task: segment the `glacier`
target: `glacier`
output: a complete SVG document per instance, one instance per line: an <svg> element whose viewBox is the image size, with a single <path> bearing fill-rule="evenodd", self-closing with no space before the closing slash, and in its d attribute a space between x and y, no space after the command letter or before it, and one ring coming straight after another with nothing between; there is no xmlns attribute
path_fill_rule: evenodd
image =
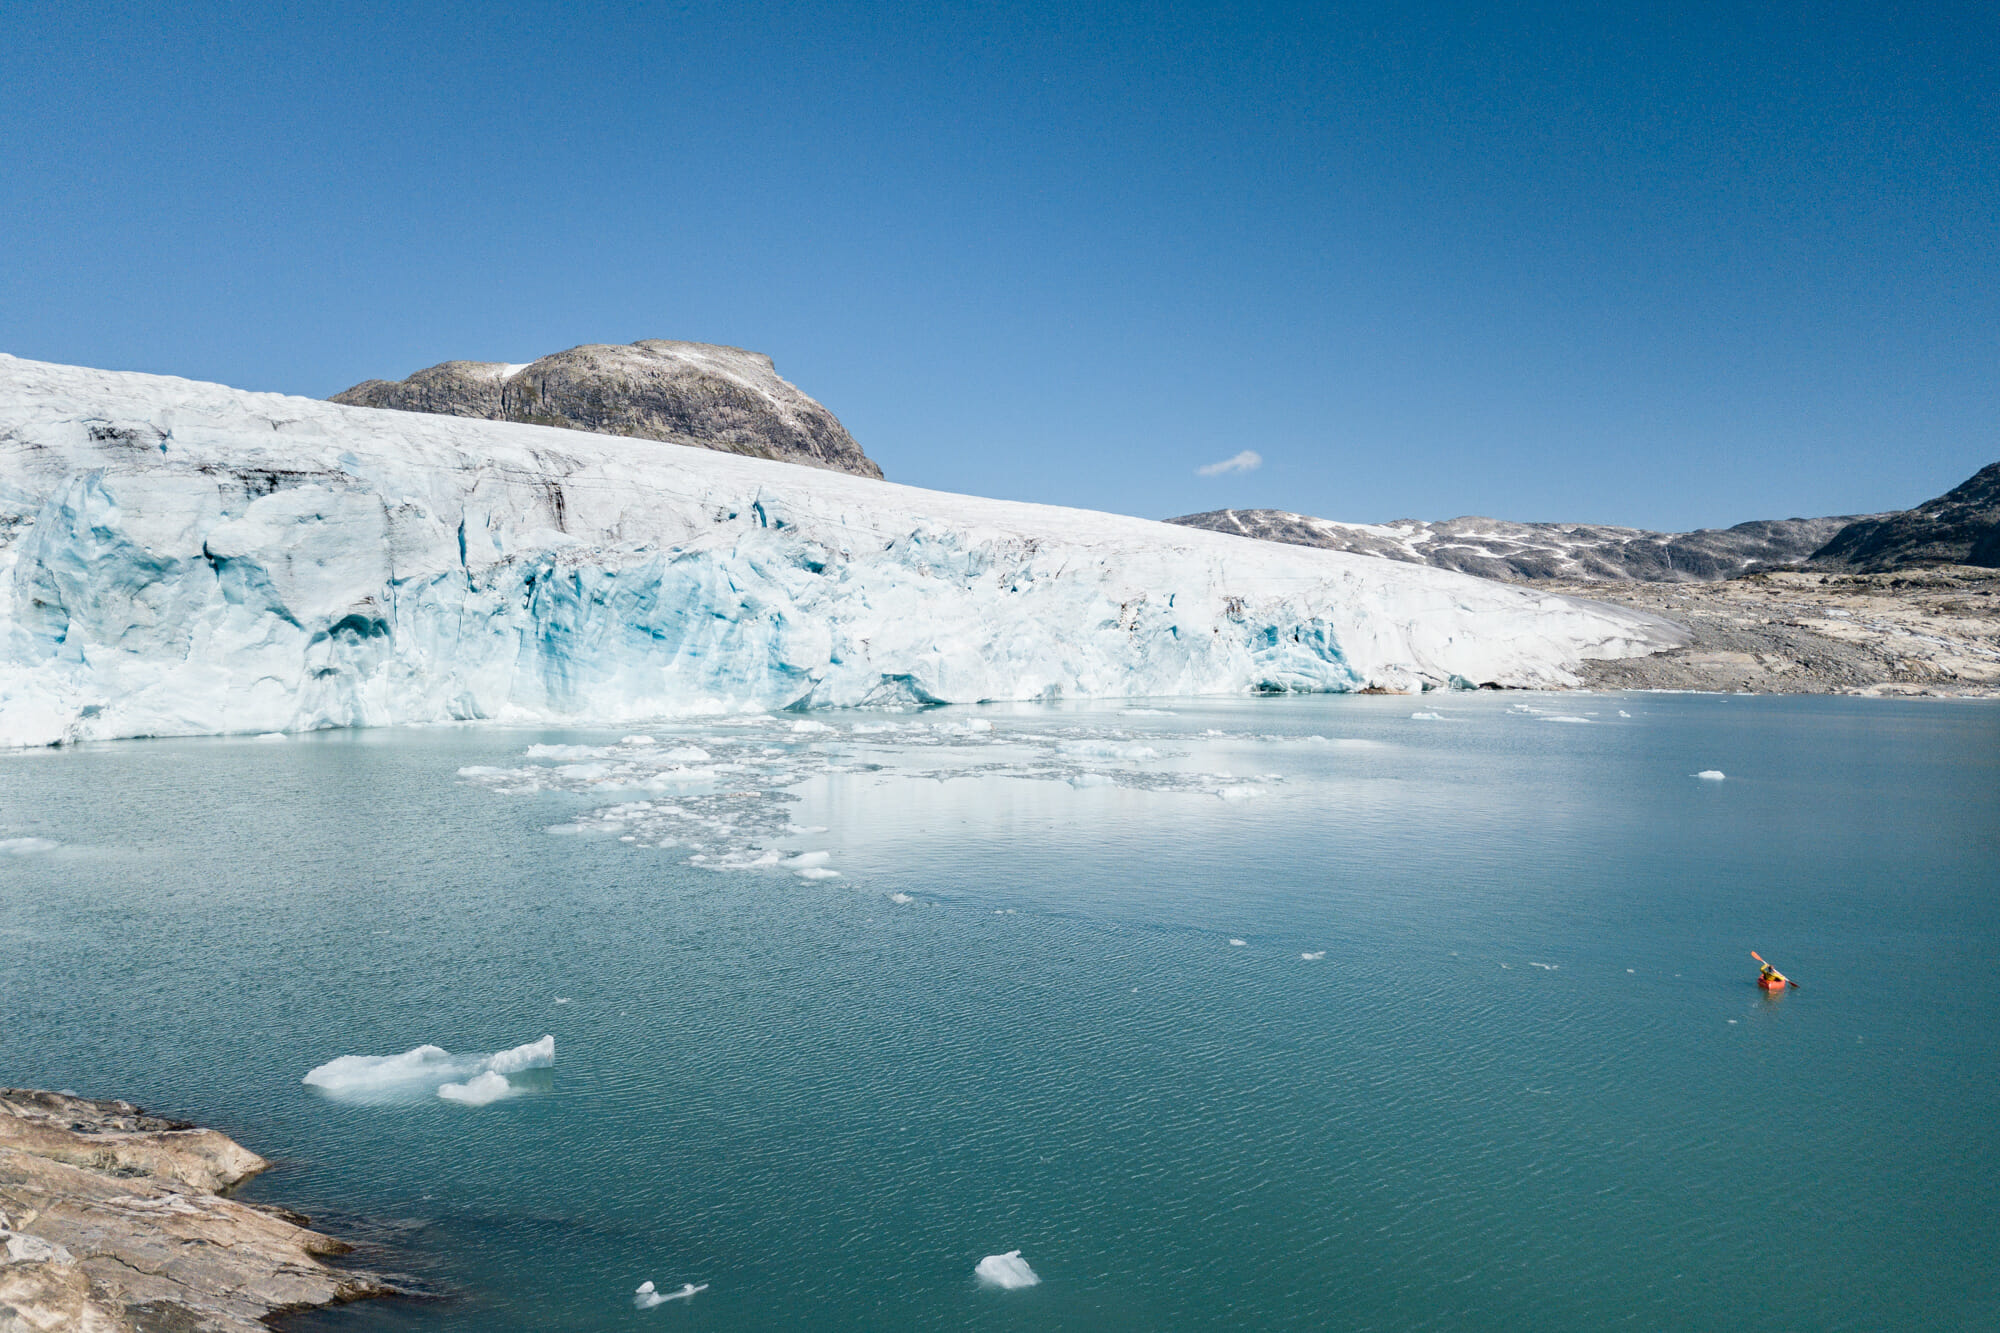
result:
<svg viewBox="0 0 2000 1333"><path fill-rule="evenodd" d="M1678 625L1643 613L1365 556L1281 545L1112 514L961 496L684 446L517 424L360 408L167 377L56 365L0 355L0 746L38 746L123 737L280 732L477 719L614 726L647 718L805 708L1468 686L1568 687L1580 660L1642 655L1686 642Z"/></svg>

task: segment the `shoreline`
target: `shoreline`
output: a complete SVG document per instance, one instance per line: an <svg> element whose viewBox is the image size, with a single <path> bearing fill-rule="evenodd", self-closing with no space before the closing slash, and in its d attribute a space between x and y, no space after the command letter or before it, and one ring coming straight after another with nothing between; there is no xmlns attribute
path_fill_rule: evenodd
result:
<svg viewBox="0 0 2000 1333"><path fill-rule="evenodd" d="M1578 673L1584 688L1905 698L2000 698L2000 568L1944 566L1879 574L1825 574L1795 570L1766 571L1713 583L1540 583L1533 586L1658 614L1690 629L1689 645L1641 657L1587 662Z"/></svg>
<svg viewBox="0 0 2000 1333"><path fill-rule="evenodd" d="M379 1274L328 1267L320 1257L350 1253L352 1245L310 1228L310 1219L281 1208L228 1198L228 1190L269 1168L266 1160L217 1131L149 1115L131 1103L0 1087L0 1328L25 1330L74 1330L78 1333L267 1333L275 1316L403 1293Z"/></svg>

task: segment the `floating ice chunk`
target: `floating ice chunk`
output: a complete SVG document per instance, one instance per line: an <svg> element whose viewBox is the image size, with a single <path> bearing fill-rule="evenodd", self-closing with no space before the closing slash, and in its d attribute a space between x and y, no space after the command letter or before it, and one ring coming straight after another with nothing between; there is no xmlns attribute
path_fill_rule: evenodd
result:
<svg viewBox="0 0 2000 1333"><path fill-rule="evenodd" d="M712 757L709 751L694 745L671 747L657 757L664 760L680 763L709 761Z"/></svg>
<svg viewBox="0 0 2000 1333"><path fill-rule="evenodd" d="M1727 777L1723 771L1710 769L1701 771L1694 775L1698 779L1713 781L1722 781Z"/></svg>
<svg viewBox="0 0 2000 1333"><path fill-rule="evenodd" d="M1248 785L1238 785L1219 788L1215 794L1224 801L1239 802L1261 797L1263 793L1260 788Z"/></svg>
<svg viewBox="0 0 2000 1333"><path fill-rule="evenodd" d="M822 866L811 866L794 871L796 877L803 880L816 881L840 877L841 872Z"/></svg>
<svg viewBox="0 0 2000 1333"><path fill-rule="evenodd" d="M559 1005L572 1003L571 997L555 997L553 1002Z"/></svg>
<svg viewBox="0 0 2000 1333"><path fill-rule="evenodd" d="M1630 718L1631 714L1622 709L1618 711L1618 716L1622 718Z"/></svg>
<svg viewBox="0 0 2000 1333"><path fill-rule="evenodd" d="M1002 1254L986 1256L975 1266L975 1276L983 1283L1003 1289L1021 1289L1038 1285L1041 1280L1022 1257L1019 1249Z"/></svg>
<svg viewBox="0 0 2000 1333"><path fill-rule="evenodd" d="M1586 717L1567 715L1551 715L1541 719L1547 722L1555 723L1592 724L1592 719Z"/></svg>
<svg viewBox="0 0 2000 1333"><path fill-rule="evenodd" d="M909 894L901 892L895 892L888 895L888 901L900 905L907 905L912 903L916 900Z"/></svg>
<svg viewBox="0 0 2000 1333"><path fill-rule="evenodd" d="M440 1096L472 1104L484 1104L508 1093L483 1076L491 1073L504 1086L505 1075L554 1065L554 1036L546 1035L540 1040L491 1055L455 1055L437 1046L429 1044L392 1056L342 1056L310 1070L301 1081L341 1098L366 1101L398 1100L436 1090ZM456 1089L452 1094L442 1091L446 1085Z"/></svg>
<svg viewBox="0 0 2000 1333"><path fill-rule="evenodd" d="M833 728L826 723L810 719L792 722L790 730L793 734L811 734L832 732Z"/></svg>
<svg viewBox="0 0 2000 1333"><path fill-rule="evenodd" d="M784 861L785 866L796 869L823 866L830 860L830 851L819 850L801 853Z"/></svg>
<svg viewBox="0 0 2000 1333"><path fill-rule="evenodd" d="M479 1062L458 1057L436 1045L424 1045L394 1056L342 1056L309 1070L301 1082L338 1095L364 1095L429 1084L433 1085L474 1072Z"/></svg>
<svg viewBox="0 0 2000 1333"><path fill-rule="evenodd" d="M254 739L258 742L284 742L288 740L287 734L280 732L267 732L256 735Z"/></svg>
<svg viewBox="0 0 2000 1333"><path fill-rule="evenodd" d="M1066 781L1074 788L1079 789L1115 785L1115 778L1107 774L1090 772L1071 775Z"/></svg>
<svg viewBox="0 0 2000 1333"><path fill-rule="evenodd" d="M1172 716L1177 715L1171 710L1140 707L1120 710L1122 716Z"/></svg>
<svg viewBox="0 0 2000 1333"><path fill-rule="evenodd" d="M436 1092L441 1099L471 1106L483 1106L512 1095L512 1086L503 1074L488 1070L463 1083L452 1082L441 1085Z"/></svg>
<svg viewBox="0 0 2000 1333"><path fill-rule="evenodd" d="M1158 751L1149 745L1137 742L1122 743L1105 741L1068 741L1060 744L1059 749L1065 756L1086 758L1117 759L1136 761L1158 759Z"/></svg>
<svg viewBox="0 0 2000 1333"><path fill-rule="evenodd" d="M456 776L473 778L510 776L513 771L501 767L478 765L460 767Z"/></svg>
<svg viewBox="0 0 2000 1333"><path fill-rule="evenodd" d="M1538 962L1530 962L1531 966L1545 970L1559 970L1559 965L1550 964Z"/></svg>
<svg viewBox="0 0 2000 1333"><path fill-rule="evenodd" d="M486 1060L486 1069L503 1074L518 1073L529 1069L552 1067L555 1062L555 1038L551 1035L546 1035L539 1040L497 1053Z"/></svg>
<svg viewBox="0 0 2000 1333"><path fill-rule="evenodd" d="M1229 945L1236 947L1243 947L1247 945L1247 941L1233 937L1228 940Z"/></svg>
<svg viewBox="0 0 2000 1333"><path fill-rule="evenodd" d="M582 835L594 831L588 826L575 823L566 823L548 826L543 830L545 834L564 836Z"/></svg>
<svg viewBox="0 0 2000 1333"><path fill-rule="evenodd" d="M43 853L56 849L60 844L53 840L37 837L26 836L12 838L0 839L0 856L22 856Z"/></svg>
<svg viewBox="0 0 2000 1333"><path fill-rule="evenodd" d="M657 744L655 738L649 735L637 734L621 737L620 745L631 746L651 746Z"/></svg>
<svg viewBox="0 0 2000 1333"><path fill-rule="evenodd" d="M634 1304L638 1309L649 1309L672 1300L690 1299L697 1294L709 1289L709 1284L686 1283L679 1290L669 1293L659 1293L650 1280L642 1283L636 1290Z"/></svg>
<svg viewBox="0 0 2000 1333"><path fill-rule="evenodd" d="M1314 952L1303 952L1300 956L1303 961L1316 961L1324 959L1326 952L1325 950Z"/></svg>
<svg viewBox="0 0 2000 1333"><path fill-rule="evenodd" d="M534 744L526 750L525 757L531 759L556 759L577 760L601 758L604 754L602 747L560 744Z"/></svg>
<svg viewBox="0 0 2000 1333"><path fill-rule="evenodd" d="M1411 714L1411 720L1427 720L1440 721L1445 719L1441 714L1431 711L1419 711Z"/></svg>

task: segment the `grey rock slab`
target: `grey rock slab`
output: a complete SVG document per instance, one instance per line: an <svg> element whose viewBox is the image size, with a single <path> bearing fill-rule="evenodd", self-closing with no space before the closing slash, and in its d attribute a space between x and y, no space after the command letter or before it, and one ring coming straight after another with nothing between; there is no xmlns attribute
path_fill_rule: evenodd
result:
<svg viewBox="0 0 2000 1333"><path fill-rule="evenodd" d="M0 1333L84 1330L89 1333L135 1333L171 1329L194 1333L264 1333L266 1316L394 1293L395 1288L371 1274L327 1267L319 1257L347 1252L345 1243L307 1228L295 1215L226 1198L220 1193L266 1168L265 1160L216 1131L150 1116L131 1104L21 1089L0 1089Z"/></svg>

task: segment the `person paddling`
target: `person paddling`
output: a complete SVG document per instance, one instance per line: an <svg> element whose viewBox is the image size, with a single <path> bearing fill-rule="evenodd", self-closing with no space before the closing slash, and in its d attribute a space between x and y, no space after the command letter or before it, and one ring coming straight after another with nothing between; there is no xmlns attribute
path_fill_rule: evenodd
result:
<svg viewBox="0 0 2000 1333"><path fill-rule="evenodd" d="M1757 984L1766 991L1781 992L1788 987L1797 988L1797 984L1778 971L1753 950L1750 955L1761 964L1761 969Z"/></svg>

